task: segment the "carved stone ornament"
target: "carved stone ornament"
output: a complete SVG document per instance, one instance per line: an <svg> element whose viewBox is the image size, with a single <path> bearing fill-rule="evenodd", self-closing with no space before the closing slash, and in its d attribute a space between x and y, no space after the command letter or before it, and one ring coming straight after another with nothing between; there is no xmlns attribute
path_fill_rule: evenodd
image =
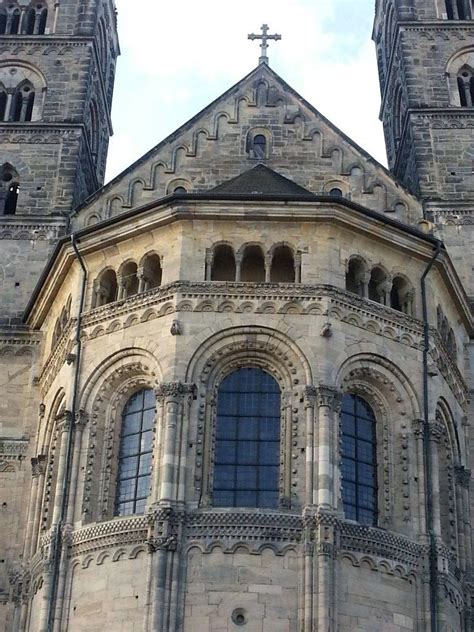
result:
<svg viewBox="0 0 474 632"><path fill-rule="evenodd" d="M340 402L341 396L338 390L334 388L329 386L321 385L316 389L317 393L317 402L319 407L327 407L333 410L337 410Z"/></svg>
<svg viewBox="0 0 474 632"><path fill-rule="evenodd" d="M469 489L470 485L471 475L471 470L466 469L464 466L456 466L455 469L456 483L465 489Z"/></svg>
<svg viewBox="0 0 474 632"><path fill-rule="evenodd" d="M157 399L168 401L178 401L184 398L185 396L194 395L196 388L195 384L187 384L180 382L170 382L166 383L161 383L156 387L155 392Z"/></svg>

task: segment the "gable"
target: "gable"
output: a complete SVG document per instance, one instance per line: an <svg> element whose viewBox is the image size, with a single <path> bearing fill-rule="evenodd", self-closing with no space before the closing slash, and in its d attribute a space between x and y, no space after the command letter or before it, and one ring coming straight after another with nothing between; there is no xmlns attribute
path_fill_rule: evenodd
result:
<svg viewBox="0 0 474 632"><path fill-rule="evenodd" d="M340 189L344 196L370 209L375 210L407 223L416 223L421 216L420 202L395 181L387 170L354 143L300 96L266 65L262 64L241 81L139 160L95 195L77 213L75 222L79 228L119 214L170 194L179 186L190 192L208 191L250 170L260 162L312 193L317 195L329 193L333 189ZM251 149L252 140L256 134L266 136L265 156L255 156Z"/></svg>

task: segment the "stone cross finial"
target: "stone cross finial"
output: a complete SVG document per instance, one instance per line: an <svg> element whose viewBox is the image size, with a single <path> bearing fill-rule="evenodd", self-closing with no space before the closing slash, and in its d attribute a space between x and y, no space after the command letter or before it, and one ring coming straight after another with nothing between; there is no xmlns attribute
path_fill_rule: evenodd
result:
<svg viewBox="0 0 474 632"><path fill-rule="evenodd" d="M260 49L261 47L261 55L259 59L259 64L269 64L269 59L267 53L269 46L268 41L271 40L278 41L282 39L282 35L278 34L269 35L268 32L269 28L267 24L263 24L261 28L262 32L262 35L252 34L248 34L248 39L253 40L261 40Z"/></svg>

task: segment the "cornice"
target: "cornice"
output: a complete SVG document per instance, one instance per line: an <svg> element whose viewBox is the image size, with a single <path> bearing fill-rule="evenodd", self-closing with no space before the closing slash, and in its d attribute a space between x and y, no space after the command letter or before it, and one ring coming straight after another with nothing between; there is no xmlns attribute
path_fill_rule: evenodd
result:
<svg viewBox="0 0 474 632"><path fill-rule="evenodd" d="M0 461L7 461L24 460L28 447L29 443L29 439L14 439L4 438L0 440Z"/></svg>
<svg viewBox="0 0 474 632"><path fill-rule="evenodd" d="M423 348L423 322L390 308L335 287L326 285L207 282L198 283L179 281L133 297L91 310L83 316L81 337L85 343L152 320L187 312L195 312L273 314L294 314L301 318L308 318L324 315L325 319L337 320L349 327L357 327L396 343L418 350ZM448 383L460 405L464 406L467 399L467 386L460 371L450 358L435 328L431 328L431 337L434 345L431 351L433 360ZM45 364L40 377L40 384L43 394L47 391L64 364L68 351L73 343L72 336L74 325L72 321Z"/></svg>

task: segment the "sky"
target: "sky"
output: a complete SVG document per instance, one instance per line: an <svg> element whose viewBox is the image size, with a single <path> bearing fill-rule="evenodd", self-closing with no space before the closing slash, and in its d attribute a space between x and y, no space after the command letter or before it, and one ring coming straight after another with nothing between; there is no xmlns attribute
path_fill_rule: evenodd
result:
<svg viewBox="0 0 474 632"><path fill-rule="evenodd" d="M257 65L260 52L259 43L247 40L248 33L260 33L261 24L268 23L271 33L281 33L282 41L270 44L270 66L301 95L376 159L386 165L382 128L378 118L380 100L374 46L371 40L374 0L241 0L237 3L227 3L220 0L183 0L165 3L158 0L116 0L122 54L118 62L113 111L114 136L111 140L106 180L110 180L251 71Z"/></svg>

